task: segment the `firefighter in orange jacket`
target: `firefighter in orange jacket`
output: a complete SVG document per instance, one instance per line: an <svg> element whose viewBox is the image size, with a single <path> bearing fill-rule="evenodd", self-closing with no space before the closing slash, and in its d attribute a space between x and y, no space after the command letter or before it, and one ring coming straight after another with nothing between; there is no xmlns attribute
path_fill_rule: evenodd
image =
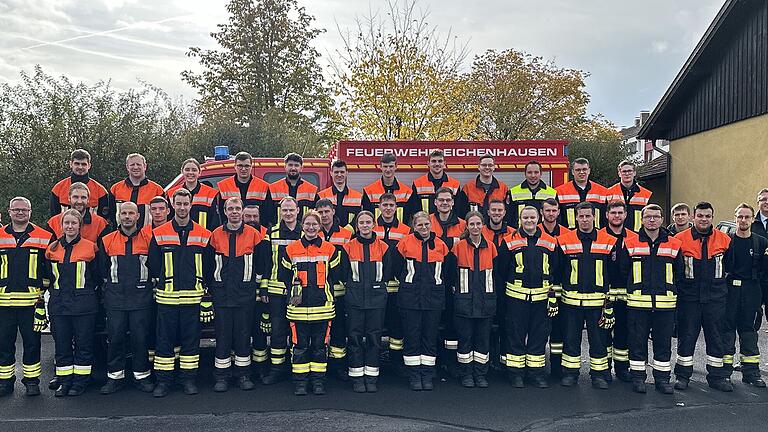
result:
<svg viewBox="0 0 768 432"><path fill-rule="evenodd" d="M220 195L219 206L219 215L222 224L226 222L226 216L224 210L224 204L227 199L234 197L238 197L242 200L244 209L250 206L258 206L259 210L265 215L270 215L274 210L270 210L271 199L269 196L269 184L263 180L252 175L253 159L249 153L245 152L240 152L235 155L235 174L220 181L217 185Z"/></svg>
<svg viewBox="0 0 768 432"><path fill-rule="evenodd" d="M509 371L511 384L518 388L524 387L524 377L526 369L535 386L539 388L545 388L549 386L544 377L545 350L550 328L550 317L557 315L558 307L553 287L554 275L560 271L556 240L537 225L539 217L539 211L534 206L527 206L519 213L520 229L514 234L506 237L500 248L497 268L504 283L507 302L506 328L507 342L506 365Z"/></svg>
<svg viewBox="0 0 768 432"><path fill-rule="evenodd" d="M145 392L151 392L155 389L150 379L151 366L148 355L148 339L151 329L153 301L153 287L146 264L151 236L149 232L138 228L138 207L132 202L122 204L120 212L120 223L119 228L98 240L100 273L104 278L103 293L103 303L106 314L108 347L107 358L108 370L106 383L101 389L101 394L112 394L124 386L125 376L126 341L130 341L133 373L136 387Z"/></svg>
<svg viewBox="0 0 768 432"><path fill-rule="evenodd" d="M109 232L109 225L106 219L98 215L91 212L88 207L89 197L90 192L87 186L83 183L72 183L69 188L69 205L83 215L83 224L80 230L80 235L84 238L95 243L98 238ZM47 228L53 235L53 239L61 238L63 234L62 219L62 212L51 217L48 221Z"/></svg>
<svg viewBox="0 0 768 432"><path fill-rule="evenodd" d="M663 226L662 208L652 203L641 211L642 227L636 237L626 237L620 260L621 273L627 276L627 316L630 370L634 392L645 393L646 366L648 354L648 337L652 334L653 352L653 360L651 364L656 390L664 394L673 394L673 388L670 382L671 362L671 340L674 327L675 311L677 300L677 284L682 272L682 256L680 252L681 242L670 234Z"/></svg>
<svg viewBox="0 0 768 432"><path fill-rule="evenodd" d="M491 200L488 206L488 211L486 216L487 222L483 227L483 236L497 247L502 244L506 236L512 235L517 231L506 223L506 206L504 202L500 200Z"/></svg>
<svg viewBox="0 0 768 432"><path fill-rule="evenodd" d="M320 235L322 230L321 219L317 212L310 210L302 220L303 235L301 239L293 242L284 249L279 258L280 263L279 278L286 286L290 286L290 300L287 310L287 317L290 322L292 343L292 369L295 387L294 394L298 396L306 395L311 381L313 395L325 395L325 376L327 368L327 352L331 321L335 315L333 285L344 278L343 257L344 252L329 242L324 241Z"/></svg>
<svg viewBox="0 0 768 432"><path fill-rule="evenodd" d="M317 198L317 187L311 183L301 178L301 173L303 166L303 158L299 155L295 153L290 153L284 157L286 177L269 184L269 193L272 203L270 207L275 209L269 215L263 212L261 213L262 224L269 225L277 225L280 221L280 216L278 206L282 199L289 196L294 198L298 204L299 208L299 213L298 218L301 219L304 213L309 209L313 209Z"/></svg>
<svg viewBox="0 0 768 432"><path fill-rule="evenodd" d="M595 208L589 201L576 205L575 212L579 229L561 235L558 240L563 253L562 260L562 277L563 291L561 299L565 335L562 360L563 374L561 385L568 387L577 384L581 361L581 351L582 329L586 326L589 344L590 372L593 388L608 389L609 366L606 346L602 330L612 327L614 320L612 306L608 299L608 268L611 264L610 255L615 243L615 238L604 231L594 228Z"/></svg>
<svg viewBox="0 0 768 432"><path fill-rule="evenodd" d="M410 213L414 214L419 211L423 211L432 214L436 212L435 197L438 190L444 187L449 189L454 197L460 192L460 184L458 180L450 176L444 171L445 165L444 154L442 150L437 149L430 152L428 163L429 165L429 173L415 179L411 187L412 191L409 206Z"/></svg>
<svg viewBox="0 0 768 432"><path fill-rule="evenodd" d="M79 182L85 184L88 188L90 192L87 206L90 211L95 214L105 218L109 217L109 197L106 188L94 179L90 178L89 173L91 166L91 156L85 149L76 149L71 153L69 165L72 171L70 176L61 180L55 184L51 191L50 204L50 217L54 216L71 207L69 199L69 190L71 184Z"/></svg>
<svg viewBox="0 0 768 432"><path fill-rule="evenodd" d="M154 397L165 397L170 390L175 367L174 347L179 344L181 348L179 353L180 375L184 393L188 395L198 394L198 389L195 381L199 363L200 322L210 322L213 318L212 301L206 292L212 278L213 257L209 242L212 233L190 219L192 197L190 192L183 188L177 190L171 198L175 214L172 220L153 230L153 237L150 244L148 261L151 278L157 280L155 295L158 304L156 352L154 364L157 380Z"/></svg>
<svg viewBox="0 0 768 432"><path fill-rule="evenodd" d="M220 198L217 190L200 182L199 180L201 169L200 163L194 158L189 158L182 163L181 174L184 181L182 184L170 188L167 192L167 196L172 196L175 191L181 188L188 190L192 196L192 206L190 212L190 218L207 230L212 231L220 225L220 219L218 211Z"/></svg>
<svg viewBox="0 0 768 432"><path fill-rule="evenodd" d="M454 300L453 320L458 337L457 360L459 364L459 374L462 386L469 388L476 386L482 388L488 387L487 375L490 352L490 331L497 304L495 287L494 270L497 254L496 246L483 237L482 233L484 216L479 212L472 211L467 214L467 233L452 247L452 253L456 260L457 267L454 275L450 278L453 282L452 293Z"/></svg>
<svg viewBox="0 0 768 432"><path fill-rule="evenodd" d="M477 211L486 217L488 212L490 202L496 200L504 202L508 199L509 189L507 185L493 175L496 166L494 157L491 153L486 155L480 156L478 166L479 173L474 181L470 181L465 184L456 198L457 203L456 207L459 215L464 216L470 211Z"/></svg>
<svg viewBox="0 0 768 432"><path fill-rule="evenodd" d="M281 216L278 225L271 227L268 233L272 256L272 267L268 276L262 279L262 288L267 286L267 303L271 327L270 350L269 354L270 368L266 375L262 377L263 384L270 385L283 380L287 374L286 359L289 324L286 318L288 296L290 285L286 285L279 277L280 264L279 257L288 245L301 238L302 226L297 220L299 208L296 201L293 197L284 197L278 205ZM257 362L262 358L266 359L267 352L254 349L253 356Z"/></svg>
<svg viewBox="0 0 768 432"><path fill-rule="evenodd" d="M624 223L625 227L633 231L638 231L642 225L641 214L642 209L647 205L652 195L651 191L639 185L635 179L636 173L636 164L628 160L623 160L618 167L618 173L620 182L607 189L607 202L619 201L625 203L627 210L627 216Z"/></svg>
<svg viewBox="0 0 768 432"><path fill-rule="evenodd" d="M627 275L618 264L626 240L636 237L637 233L624 226L627 215L627 207L623 201L613 201L608 204L606 214L607 226L605 231L616 239L615 247L611 252L611 264L608 269L609 277L609 300L613 305L615 320L613 328L606 330L605 335L609 361L609 377L610 375L611 362L617 378L625 382L630 382L627 328L627 296L626 289Z"/></svg>
<svg viewBox="0 0 768 432"><path fill-rule="evenodd" d="M550 376L560 379L562 375L562 360L564 332L563 314L558 313L551 317L549 341L549 350ZM548 198L541 202L541 222L538 226L543 232L555 238L558 243L558 252L560 248L558 238L562 235L570 231L565 227L558 223L560 211L559 204L555 198ZM562 285L561 281L562 271L553 273L553 289L557 302L562 297Z"/></svg>
<svg viewBox="0 0 768 432"><path fill-rule="evenodd" d="M96 258L97 250L95 243L81 237L79 231L82 221L82 215L76 210L70 209L62 213L63 237L50 244L46 252L46 257L50 264L51 287L48 308L55 345L55 363L59 387L55 390L55 396L78 396L84 393L90 379L93 357L95 322L99 302L97 291L100 279Z"/></svg>
<svg viewBox="0 0 768 432"><path fill-rule="evenodd" d="M46 276L46 264L45 253L51 238L50 233L30 222L31 204L26 197L14 197L9 204L10 223L0 229L0 284L3 294L0 298L0 396L4 396L12 393L15 379L16 347L17 332L22 336L23 356L22 365L23 375L22 382L26 389L26 396L35 396L40 394L39 384L41 372L40 354L41 350L40 333L47 325L45 305L42 295L43 291L48 288L50 281Z"/></svg>
<svg viewBox="0 0 768 432"><path fill-rule="evenodd" d="M387 299L384 325L387 331L390 361L399 375L404 377L405 373L402 355L403 351L403 336L402 323L397 303L397 295L399 288L399 283L396 272L394 270L391 277L386 281ZM398 220L397 213L398 209L396 196L391 193L384 193L379 198L376 222L374 229L376 236L387 244L395 252L400 241L410 234L410 226ZM392 262L392 269L399 269L402 265L402 258L398 253L393 253Z"/></svg>
<svg viewBox="0 0 768 432"><path fill-rule="evenodd" d="M380 179L363 188L362 208L373 213L378 219L381 214L379 211L379 205L382 199L385 194L391 194L395 197L397 207L395 216L401 223L410 224L410 213L409 202L413 192L410 187L396 178L397 163L397 159L395 155L391 153L384 153L381 158L379 167L381 171L382 175Z"/></svg>
<svg viewBox="0 0 768 432"><path fill-rule="evenodd" d="M216 382L213 390L219 392L228 391L228 380L232 375L232 353L234 350L234 375L238 381L238 387L242 390L252 390L254 385L250 378L252 315L256 298L267 294L259 291L262 277L271 267L271 257L268 243L260 232L251 226L243 223L242 214L242 200L238 197L232 197L225 202L225 212L227 223L215 229L211 237L211 245L214 251L215 267L211 284L215 318L214 323L216 336L215 373Z"/></svg>
<svg viewBox="0 0 768 432"><path fill-rule="evenodd" d="M333 375L344 381L349 380L346 362L346 338L347 330L345 304L343 300L345 293L345 287L342 279L333 285L333 292L335 300L335 315L332 322L329 345L329 365ZM322 198L316 202L315 208L321 220L322 236L324 240L331 243L339 250L343 250L343 245L349 242L352 236L352 231L341 227L335 215L335 208L333 202L327 198Z"/></svg>
<svg viewBox="0 0 768 432"><path fill-rule="evenodd" d="M703 326L706 344L707 364L707 380L710 387L727 393L733 390L733 386L727 378L728 374L723 365L724 347L722 329L726 311L727 287L725 264L728 259L728 252L731 239L712 225L714 210L709 202L700 202L694 208L694 227L677 234L675 237L682 242L681 250L685 266L684 276L678 284L679 298L677 305L677 320L678 340L677 359L675 369L675 389L682 390L687 389L693 369L693 356L696 343Z"/></svg>
<svg viewBox="0 0 768 432"><path fill-rule="evenodd" d="M348 170L346 162L342 160L336 160L332 163L331 170L333 183L330 187L323 190L318 193L318 199L330 199L335 209L335 216L340 226L353 230L351 226L355 217L362 209L362 192L349 188L347 182L347 178Z"/></svg>
<svg viewBox="0 0 768 432"><path fill-rule="evenodd" d="M571 168L574 179L557 187L556 192L557 198L560 204L560 223L570 229L575 229L577 225L575 207L582 202L590 202L595 209L595 225L598 229L604 226L605 206L608 193L607 189L603 186L593 181L589 180L590 170L590 164L588 160L584 158L578 158L573 161Z"/></svg>
<svg viewBox="0 0 768 432"><path fill-rule="evenodd" d="M466 228L466 222L454 212L454 197L450 188L442 187L435 194L435 202L436 214L430 214L431 229L435 232L436 236L442 240L450 250L460 239ZM444 351L440 351L441 364L445 364L450 375L457 375L457 358L454 353L458 346L458 339L454 325L453 312L453 297L450 285L445 285L446 291L446 304L441 320L443 329L442 333L443 347Z"/></svg>
<svg viewBox="0 0 768 432"><path fill-rule="evenodd" d="M411 391L433 390L437 349L438 330L441 314L445 307L445 285L452 283L444 278L451 273L446 268L451 266L450 252L445 243L432 232L429 215L424 212L417 212L413 217L413 227L414 233L407 236L396 247L404 262L399 278L398 305L402 318L404 334L404 361L408 374Z"/></svg>
<svg viewBox="0 0 768 432"><path fill-rule="evenodd" d="M392 257L395 250L374 233L374 217L371 212L363 211L356 217L356 237L344 245L345 255L349 262L345 267L350 269L345 278L346 293L343 301L348 315L347 326L349 361L348 375L353 379L353 391L358 393L376 392L379 373L379 360L387 297L386 283L392 278Z"/></svg>
<svg viewBox="0 0 768 432"><path fill-rule="evenodd" d="M151 219L148 215L148 209L150 201L157 196L164 196L165 192L160 185L146 178L146 174L147 164L144 156L137 153L131 153L126 158L126 169L128 173L127 178L112 185L110 189L110 205L108 222L118 224L117 217L119 214L119 206L124 202L135 202L139 208L139 226L142 227L151 224Z"/></svg>

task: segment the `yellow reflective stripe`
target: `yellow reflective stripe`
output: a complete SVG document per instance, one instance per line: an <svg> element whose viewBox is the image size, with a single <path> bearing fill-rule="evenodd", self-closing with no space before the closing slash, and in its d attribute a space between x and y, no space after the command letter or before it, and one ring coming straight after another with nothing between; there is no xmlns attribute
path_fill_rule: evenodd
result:
<svg viewBox="0 0 768 432"><path fill-rule="evenodd" d="M29 258L29 267L28 271L30 280L31 279L37 279L38 270L38 254L35 252L30 251Z"/></svg>
<svg viewBox="0 0 768 432"><path fill-rule="evenodd" d="M595 280L596 286L600 286L601 288L604 284L603 269L603 262L602 260L599 260L595 261Z"/></svg>
<svg viewBox="0 0 768 432"><path fill-rule="evenodd" d="M577 259L573 259L572 258L571 263L570 284L573 285L578 285L578 261Z"/></svg>
<svg viewBox="0 0 768 432"><path fill-rule="evenodd" d="M570 229L574 228L576 226L575 221L575 209L573 208L570 208L566 209L566 217L569 230Z"/></svg>
<svg viewBox="0 0 768 432"><path fill-rule="evenodd" d="M2 255L0 258L0 278L5 279L8 277L8 259L7 255Z"/></svg>
<svg viewBox="0 0 768 432"><path fill-rule="evenodd" d="M515 256L516 262L516 273L522 275L524 271L523 254L518 252Z"/></svg>
<svg viewBox="0 0 768 432"><path fill-rule="evenodd" d="M672 263L666 263L666 283L669 284L673 284L674 282L673 266Z"/></svg>
<svg viewBox="0 0 768 432"><path fill-rule="evenodd" d="M169 251L164 253L164 259L165 279L166 277L165 284L165 288L164 286L165 291L172 291L173 287L173 253Z"/></svg>
<svg viewBox="0 0 768 432"><path fill-rule="evenodd" d="M642 221L641 210L635 210L634 213L634 225L633 230L637 233L642 226Z"/></svg>
<svg viewBox="0 0 768 432"><path fill-rule="evenodd" d="M549 258L548 254L544 253L542 255L542 265L543 275L547 275L546 276L550 275L550 267Z"/></svg>
<svg viewBox="0 0 768 432"><path fill-rule="evenodd" d="M642 263L638 261L634 262L633 263L632 273L633 275L633 284L637 284L642 282Z"/></svg>
<svg viewBox="0 0 768 432"><path fill-rule="evenodd" d="M58 263L54 262L51 263L52 267L52 271L54 278L54 283L53 288L55 289L59 289L59 276Z"/></svg>
<svg viewBox="0 0 768 432"><path fill-rule="evenodd" d="M86 269L87 263L83 262L76 262L76 284L75 289L81 289L85 288L85 279Z"/></svg>
<svg viewBox="0 0 768 432"><path fill-rule="evenodd" d="M203 227L207 227L207 212L205 211L201 211L199 214L198 220L199 225L200 225Z"/></svg>
<svg viewBox="0 0 768 432"><path fill-rule="evenodd" d="M196 253L195 256L195 271L196 271L195 275L198 279L202 279L203 275L203 271L202 254L200 253Z"/></svg>

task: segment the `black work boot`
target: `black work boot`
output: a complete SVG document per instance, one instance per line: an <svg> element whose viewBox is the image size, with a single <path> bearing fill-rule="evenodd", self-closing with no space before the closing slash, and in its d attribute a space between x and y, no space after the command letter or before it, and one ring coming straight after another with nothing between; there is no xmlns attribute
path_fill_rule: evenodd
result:
<svg viewBox="0 0 768 432"><path fill-rule="evenodd" d="M593 377L591 381L592 381L592 387L596 389L607 390L608 388L608 382L605 378L601 377Z"/></svg>
<svg viewBox="0 0 768 432"><path fill-rule="evenodd" d="M119 380L108 378L106 383L101 387L100 392L102 395L106 395L114 393L122 389L124 385L123 380Z"/></svg>
<svg viewBox="0 0 768 432"><path fill-rule="evenodd" d="M367 392L370 393L375 393L378 391L377 384L377 377L375 376L365 376L365 387Z"/></svg>
<svg viewBox="0 0 768 432"><path fill-rule="evenodd" d="M188 379L182 382L182 384L183 390L185 395L195 395L199 393L199 391L194 379Z"/></svg>
<svg viewBox="0 0 768 432"><path fill-rule="evenodd" d="M159 382L155 387L153 391L153 397L157 398L161 398L167 396L170 391L170 384L165 382Z"/></svg>
<svg viewBox="0 0 768 432"><path fill-rule="evenodd" d="M716 379L708 380L709 387L723 392L733 392L733 387L732 383L728 380L724 378L718 378Z"/></svg>
<svg viewBox="0 0 768 432"><path fill-rule="evenodd" d="M366 391L366 384L364 378L365 377L353 377L352 380L353 388L353 392L358 393L365 393Z"/></svg>
<svg viewBox="0 0 768 432"><path fill-rule="evenodd" d="M475 383L474 379L472 375L464 375L461 379L460 383L463 387L468 388L473 388L475 387Z"/></svg>
<svg viewBox="0 0 768 432"><path fill-rule="evenodd" d="M14 384L11 380L11 382L3 382L0 386L0 397L9 395L13 393L14 389Z"/></svg>
<svg viewBox="0 0 768 432"><path fill-rule="evenodd" d="M145 378L134 381L134 386L139 390L142 392L147 393L152 393L155 387L150 378Z"/></svg>
<svg viewBox="0 0 768 432"><path fill-rule="evenodd" d="M253 390L255 388L255 384L253 382L248 376L244 375L238 378L238 386L240 390L247 391Z"/></svg>
<svg viewBox="0 0 768 432"><path fill-rule="evenodd" d="M294 384L294 395L297 396L306 396L308 393L307 389L308 385L308 381L295 381Z"/></svg>
<svg viewBox="0 0 768 432"><path fill-rule="evenodd" d="M655 383L655 387L657 391L663 394L673 394L674 392L672 384L671 385L669 381L658 381Z"/></svg>
<svg viewBox="0 0 768 432"><path fill-rule="evenodd" d="M637 379L632 381L632 388L633 392L645 394L643 393L646 393L646 385L644 381L642 380Z"/></svg>
<svg viewBox="0 0 768 432"><path fill-rule="evenodd" d="M681 377L676 377L676 381L674 385L674 389L677 390L686 390L688 387L690 382L689 378Z"/></svg>
<svg viewBox="0 0 768 432"><path fill-rule="evenodd" d="M313 381L312 386L312 391L314 395L324 395L327 393L326 392L323 379L317 379Z"/></svg>
<svg viewBox="0 0 768 432"><path fill-rule="evenodd" d="M31 382L29 383L24 383L24 384L26 391L26 396L37 396L41 394L39 383L35 382Z"/></svg>
<svg viewBox="0 0 768 432"><path fill-rule="evenodd" d="M766 384L764 380L759 376L751 376L747 375L749 376L743 376L742 381L743 382L758 388L765 388Z"/></svg>

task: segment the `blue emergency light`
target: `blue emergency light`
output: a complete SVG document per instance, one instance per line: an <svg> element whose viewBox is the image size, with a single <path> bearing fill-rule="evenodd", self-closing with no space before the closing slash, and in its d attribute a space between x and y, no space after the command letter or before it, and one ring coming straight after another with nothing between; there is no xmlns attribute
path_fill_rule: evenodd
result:
<svg viewBox="0 0 768 432"><path fill-rule="evenodd" d="M214 160L225 160L229 159L229 151L228 146L215 146L214 151Z"/></svg>

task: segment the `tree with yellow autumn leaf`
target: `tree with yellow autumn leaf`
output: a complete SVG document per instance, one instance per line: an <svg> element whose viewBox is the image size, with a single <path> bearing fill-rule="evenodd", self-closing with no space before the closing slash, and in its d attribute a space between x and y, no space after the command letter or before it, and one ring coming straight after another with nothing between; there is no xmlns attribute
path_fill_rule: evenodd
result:
<svg viewBox="0 0 768 432"><path fill-rule="evenodd" d="M359 21L354 36L344 35L345 48L332 63L337 103L336 120L351 138L387 140L456 140L470 137L477 127L480 115L469 101L469 77L462 75L459 69L465 57L465 50L453 44L451 35L441 39L436 28L427 23L425 13L417 17L414 2L390 2L387 22L375 14Z"/></svg>

